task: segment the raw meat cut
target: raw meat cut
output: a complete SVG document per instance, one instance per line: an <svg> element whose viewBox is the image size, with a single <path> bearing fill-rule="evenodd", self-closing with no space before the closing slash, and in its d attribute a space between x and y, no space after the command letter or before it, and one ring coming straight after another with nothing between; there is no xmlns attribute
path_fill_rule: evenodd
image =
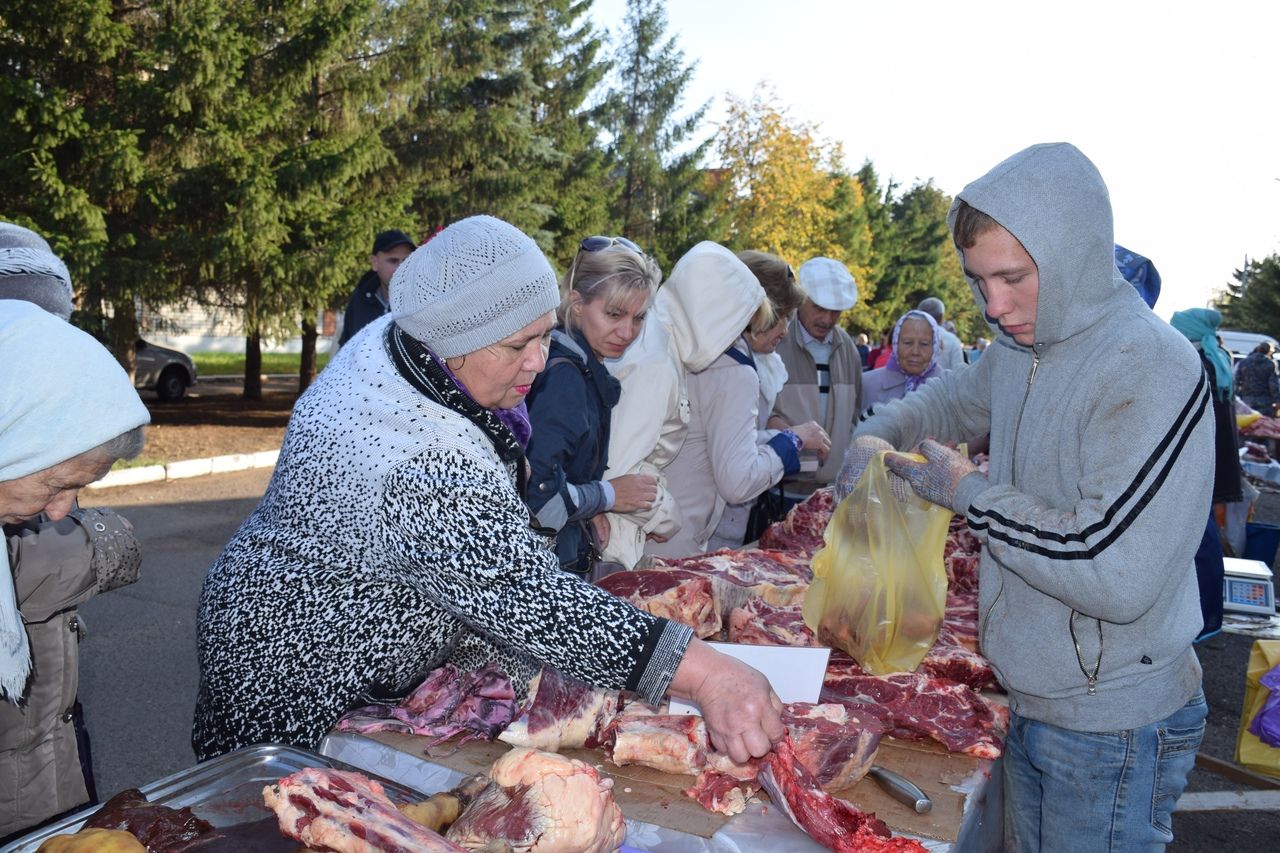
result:
<svg viewBox="0 0 1280 853"><path fill-rule="evenodd" d="M619 571L600 580L596 585L654 615L692 627L699 638L714 636L721 630L721 614L716 604L711 578L704 574L675 569Z"/></svg>
<svg viewBox="0 0 1280 853"><path fill-rule="evenodd" d="M489 772L494 783L477 797L450 828L447 837L467 850L491 849L489 844L503 845L500 849L531 853L602 853L617 850L627 835L623 816L612 795L613 782L588 764L559 755L516 747L496 761Z"/></svg>
<svg viewBox="0 0 1280 853"><path fill-rule="evenodd" d="M775 607L755 599L729 613L728 621L729 642L757 645L820 646L817 637L804 623L800 607ZM966 623L963 619L953 623L949 612L936 641L916 671L965 684L977 690L995 686L996 680L988 661L969 647ZM833 650L831 661L845 671L851 666L856 667L852 659L839 650ZM858 667L853 674L865 674Z"/></svg>
<svg viewBox="0 0 1280 853"><path fill-rule="evenodd" d="M527 747L550 752L579 747L593 748L599 746L618 709L619 692L594 688L548 667L544 669L531 681L528 692L530 699L528 708L497 737L501 740L517 747Z"/></svg>
<svg viewBox="0 0 1280 853"><path fill-rule="evenodd" d="M357 708L344 715L336 725L337 730L359 732L394 731L422 735L434 738L426 750L459 734L463 735L457 746L476 739L492 740L511 723L517 712L515 696L509 677L492 665L461 675L453 665L446 665L431 672L426 680L397 706L374 705Z"/></svg>
<svg viewBox="0 0 1280 853"><path fill-rule="evenodd" d="M770 645L815 647L819 645L815 633L805 625L800 606L777 607L759 600L754 600L730 612L728 620L728 642L755 645Z"/></svg>
<svg viewBox="0 0 1280 853"><path fill-rule="evenodd" d="M1008 730L1008 709L986 700L967 686L919 673L903 673L886 676L871 676L829 666L821 694L822 701L843 704L858 713L884 714L892 729L887 733L901 739L916 740L931 738L950 750L988 759L998 758L1003 750L1000 732Z"/></svg>
<svg viewBox="0 0 1280 853"><path fill-rule="evenodd" d="M952 520L944 546L944 564L948 577L948 589L953 592L968 592L976 594L978 586L978 566L981 550L981 543L970 530L962 517L958 516Z"/></svg>
<svg viewBox="0 0 1280 853"><path fill-rule="evenodd" d="M854 712L838 704L816 705L805 703L792 703L784 706L782 720L793 738L799 758L820 784L832 791L854 785L869 769L885 726L876 715ZM618 765L637 764L676 774L697 775L707 771L728 775L739 781L752 780L756 774L756 763L736 764L709 744L703 718L692 715L623 715L614 720L612 745L608 749L611 760Z"/></svg>
<svg viewBox="0 0 1280 853"><path fill-rule="evenodd" d="M831 487L817 489L811 496L792 508L784 519L771 525L759 539L759 548L802 553L810 557L824 545L824 532L834 511L834 494Z"/></svg>
<svg viewBox="0 0 1280 853"><path fill-rule="evenodd" d="M194 815L190 808L175 809L162 805L150 803L138 789L131 788L116 794L85 822L84 827L124 831L130 833L150 851L168 850L211 832L213 828L210 823Z"/></svg>
<svg viewBox="0 0 1280 853"><path fill-rule="evenodd" d="M323 768L305 768L263 789L264 802L277 816L281 832L313 848L341 853L377 853L381 851L422 851L426 853L460 853L463 849L403 815L389 799L379 783L359 773Z"/></svg>
<svg viewBox="0 0 1280 853"><path fill-rule="evenodd" d="M842 790L856 784L868 771L873 763L884 727L876 715L860 715L839 704L819 704L793 703L786 706L783 719L798 759L823 789L830 791Z"/></svg>
<svg viewBox="0 0 1280 853"><path fill-rule="evenodd" d="M786 605L800 602L813 576L807 560L788 557L781 552L757 549L726 549L682 558L662 558L654 560L654 569L673 569L690 571L711 576L721 614L725 613L744 601L760 598L771 604Z"/></svg>
<svg viewBox="0 0 1280 853"><path fill-rule="evenodd" d="M850 804L823 791L796 757L791 741L785 737L761 762L760 781L774 803L782 809L792 821L812 838L837 853L925 853L925 848L914 840L893 836L886 825L873 814L860 811Z"/></svg>

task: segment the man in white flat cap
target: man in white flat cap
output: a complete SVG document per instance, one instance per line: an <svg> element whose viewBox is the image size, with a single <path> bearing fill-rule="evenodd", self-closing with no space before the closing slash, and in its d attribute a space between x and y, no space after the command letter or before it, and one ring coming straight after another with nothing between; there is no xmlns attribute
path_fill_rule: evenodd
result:
<svg viewBox="0 0 1280 853"><path fill-rule="evenodd" d="M783 480L782 486L788 505L803 499L820 487L833 483L840 470L839 459L849 444L860 410L862 371L860 356L852 339L839 323L841 315L857 303L857 288L854 278L842 262L827 257L815 257L805 262L798 270L798 282L806 297L789 326L789 334L775 351L783 358L788 378L777 399L768 424L769 429L784 429L791 425L814 421L822 425L830 437L832 446L825 462L813 469L813 464L803 465L800 472Z"/></svg>

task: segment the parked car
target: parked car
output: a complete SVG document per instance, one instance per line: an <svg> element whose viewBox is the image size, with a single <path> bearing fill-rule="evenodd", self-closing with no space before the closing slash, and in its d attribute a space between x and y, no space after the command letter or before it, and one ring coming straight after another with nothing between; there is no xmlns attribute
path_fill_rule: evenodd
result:
<svg viewBox="0 0 1280 853"><path fill-rule="evenodd" d="M195 365L191 358L184 353L139 339L136 344L135 386L140 389L154 390L161 401L170 402L183 398L188 388L197 381L197 373Z"/></svg>
<svg viewBox="0 0 1280 853"><path fill-rule="evenodd" d="M1232 330L1220 330L1219 334L1223 341L1225 347L1232 356L1233 361L1237 362L1248 356L1260 343L1269 342L1280 354L1280 345L1275 338L1264 334Z"/></svg>

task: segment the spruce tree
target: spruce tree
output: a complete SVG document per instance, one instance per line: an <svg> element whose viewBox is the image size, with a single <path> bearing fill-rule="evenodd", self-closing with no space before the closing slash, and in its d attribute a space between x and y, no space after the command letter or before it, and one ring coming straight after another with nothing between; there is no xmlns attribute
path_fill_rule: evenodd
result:
<svg viewBox="0 0 1280 853"><path fill-rule="evenodd" d="M703 104L682 117L679 113L696 65L687 63L674 37L665 40L667 21L662 0L629 0L619 36L615 62L616 79L609 95L606 127L611 138L608 147L611 174L619 190L612 212L613 228L652 252L664 270L698 240L719 238L724 228L715 211L724 185L704 170L703 163L714 139L694 140L709 105Z"/></svg>

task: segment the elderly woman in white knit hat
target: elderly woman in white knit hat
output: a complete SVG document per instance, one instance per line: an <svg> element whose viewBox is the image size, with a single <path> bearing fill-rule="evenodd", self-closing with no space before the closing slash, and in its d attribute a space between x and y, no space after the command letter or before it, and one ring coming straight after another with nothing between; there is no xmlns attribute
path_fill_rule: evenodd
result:
<svg viewBox="0 0 1280 853"><path fill-rule="evenodd" d="M104 475L117 459L135 456L143 445L142 427L150 417L124 371L100 344L62 319L5 291L7 273L0 272L0 473L0 521L4 526L4 547L0 547L0 694L0 791L0 837L16 832L92 799L77 742L78 643L83 632L74 608L95 594L131 582L136 576L139 559L136 543L122 519L110 512L73 510L77 490ZM39 277L51 258L15 260L0 250L0 268L18 270L13 276ZM68 280L64 307L70 308Z"/></svg>
<svg viewBox="0 0 1280 853"><path fill-rule="evenodd" d="M392 310L342 350L295 406L273 478L263 499L209 571L202 594L198 629L201 675L192 742L200 760L264 740L314 747L348 708L403 697L432 669L448 661L465 671L493 661L511 677L518 692L542 664L602 688L632 690L654 703L669 692L700 704L713 741L736 761L765 754L782 735L779 704L763 676L691 637L691 629L645 613L560 569L548 539L532 527L523 494L528 426L522 401L542 368L559 298L555 273L533 241L505 222L480 215L450 225L403 261L392 282Z"/></svg>

